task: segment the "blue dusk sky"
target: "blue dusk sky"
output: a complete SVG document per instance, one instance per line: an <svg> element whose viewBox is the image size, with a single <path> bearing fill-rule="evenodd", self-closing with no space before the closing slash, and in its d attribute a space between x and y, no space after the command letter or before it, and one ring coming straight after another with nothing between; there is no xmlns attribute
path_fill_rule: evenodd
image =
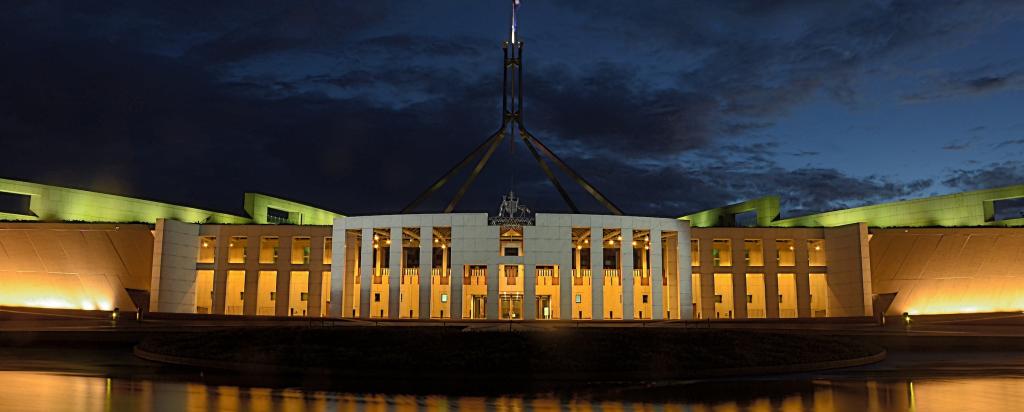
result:
<svg viewBox="0 0 1024 412"><path fill-rule="evenodd" d="M1024 1L611 1L522 0L519 35L524 44L525 122L532 132L629 214L673 216L766 195L781 195L784 216L897 200L1024 183ZM243 191L256 191L305 202L347 214L392 213L400 209L489 135L500 123L501 42L508 36L509 4L506 0L418 1L129 1L12 1L0 7L0 176L229 211L240 210ZM558 212L567 210L525 149L502 147L457 210L492 212L513 181L524 202L536 210ZM453 186L437 194L419 211L439 211L455 191ZM575 186L570 189L583 209L598 213L602 209Z"/></svg>

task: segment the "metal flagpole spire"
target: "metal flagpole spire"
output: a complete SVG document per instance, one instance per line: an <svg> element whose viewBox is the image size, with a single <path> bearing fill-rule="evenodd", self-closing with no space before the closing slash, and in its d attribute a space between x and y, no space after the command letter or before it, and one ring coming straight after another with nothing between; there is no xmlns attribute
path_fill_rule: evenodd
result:
<svg viewBox="0 0 1024 412"><path fill-rule="evenodd" d="M527 131L523 123L523 89L522 62L523 44L518 38L518 10L521 0L511 0L512 4L509 39L503 42L502 123L496 132L455 166L442 176L403 209L403 213L411 212L432 194L445 185L466 166L476 160L475 166L444 210L445 214L452 212L489 160L502 141L507 137L510 139L510 151L514 144L514 136L518 134L523 143L572 212L579 213L578 209L565 189L558 180L548 163L553 163L614 215L623 215L622 211L594 187L565 163L537 138ZM512 180L514 186L514 170Z"/></svg>

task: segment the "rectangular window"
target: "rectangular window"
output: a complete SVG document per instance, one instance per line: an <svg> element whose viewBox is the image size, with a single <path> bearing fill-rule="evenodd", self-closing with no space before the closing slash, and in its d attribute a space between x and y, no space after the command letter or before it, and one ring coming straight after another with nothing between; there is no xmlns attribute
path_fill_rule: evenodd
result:
<svg viewBox="0 0 1024 412"><path fill-rule="evenodd" d="M276 292L272 291L270 292L269 293L270 299L271 301L275 301L276 299Z"/></svg>
<svg viewBox="0 0 1024 412"><path fill-rule="evenodd" d="M443 303L447 303L448 301L448 294L446 293L442 293L441 296L441 302Z"/></svg>
<svg viewBox="0 0 1024 412"><path fill-rule="evenodd" d="M304 301L302 302L308 301L309 296L308 293L309 292L301 292L300 295L300 301Z"/></svg>
<svg viewBox="0 0 1024 412"><path fill-rule="evenodd" d="M795 266L795 242L791 239L780 239L776 240L777 256L777 265L785 267Z"/></svg>
<svg viewBox="0 0 1024 412"><path fill-rule="evenodd" d="M32 216L34 214L31 210L31 195L27 195L18 193L4 192L0 192L0 213L7 213Z"/></svg>
<svg viewBox="0 0 1024 412"><path fill-rule="evenodd" d="M243 236L234 236L229 239L228 263L245 263L247 256L247 237Z"/></svg>
<svg viewBox="0 0 1024 412"><path fill-rule="evenodd" d="M333 246L332 237L326 237L324 241L323 262L324 265L328 265L332 264Z"/></svg>
<svg viewBox="0 0 1024 412"><path fill-rule="evenodd" d="M382 300L380 300L381 298L380 293L375 293L374 296L374 302L379 302Z"/></svg>
<svg viewBox="0 0 1024 412"><path fill-rule="evenodd" d="M744 242L744 251L746 264L749 266L764 266L763 251L763 244L761 239L746 239Z"/></svg>
<svg viewBox="0 0 1024 412"><path fill-rule="evenodd" d="M828 295L827 274L823 273L810 273L809 278L811 317L826 317L829 315L828 308Z"/></svg>
<svg viewBox="0 0 1024 412"><path fill-rule="evenodd" d="M276 224L289 223L290 213L286 211L271 207L267 207L267 214L268 222Z"/></svg>
<svg viewBox="0 0 1024 412"><path fill-rule="evenodd" d="M576 294L575 297L575 303L579 304L582 303L582 298L581 294Z"/></svg>
<svg viewBox="0 0 1024 412"><path fill-rule="evenodd" d="M796 275L792 273L778 273L778 292L780 296L779 307L779 316L782 318L796 318L798 315L797 290L796 283Z"/></svg>
<svg viewBox="0 0 1024 412"><path fill-rule="evenodd" d="M201 236L199 239L199 252L197 258L197 263L215 263L216 249L216 237L210 236Z"/></svg>
<svg viewBox="0 0 1024 412"><path fill-rule="evenodd" d="M731 239L715 239L712 243L712 257L714 266L731 266Z"/></svg>
<svg viewBox="0 0 1024 412"><path fill-rule="evenodd" d="M822 239L807 239L808 257L808 262L809 266L826 266L825 241Z"/></svg>
<svg viewBox="0 0 1024 412"><path fill-rule="evenodd" d="M691 239L691 266L700 266L700 259L699 250L700 252L699 243L699 239Z"/></svg>
<svg viewBox="0 0 1024 412"><path fill-rule="evenodd" d="M758 273L746 273L747 304L747 318L766 318L765 281L764 274Z"/></svg>
<svg viewBox="0 0 1024 412"><path fill-rule="evenodd" d="M715 318L722 319L733 319L734 315L733 274L729 273L715 273L713 278L714 288Z"/></svg>
<svg viewBox="0 0 1024 412"><path fill-rule="evenodd" d="M310 257L311 241L310 237L295 237L292 239L291 254L291 264L309 264Z"/></svg>
<svg viewBox="0 0 1024 412"><path fill-rule="evenodd" d="M503 256L518 256L519 254L519 249L515 247L505 247Z"/></svg>
<svg viewBox="0 0 1024 412"><path fill-rule="evenodd" d="M275 236L265 236L260 238L260 246L259 263L264 264L275 264L277 261L279 253L279 238Z"/></svg>
<svg viewBox="0 0 1024 412"><path fill-rule="evenodd" d="M642 303L644 304L648 303L648 295L644 294L643 296L642 294Z"/></svg>

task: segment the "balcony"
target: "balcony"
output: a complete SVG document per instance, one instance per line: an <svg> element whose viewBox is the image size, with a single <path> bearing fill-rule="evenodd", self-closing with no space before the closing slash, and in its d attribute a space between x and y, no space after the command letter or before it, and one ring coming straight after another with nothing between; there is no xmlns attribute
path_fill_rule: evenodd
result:
<svg viewBox="0 0 1024 412"><path fill-rule="evenodd" d="M383 284L384 279L388 277L390 272L390 268L373 268L373 277L372 284Z"/></svg>
<svg viewBox="0 0 1024 412"><path fill-rule="evenodd" d="M573 269L573 285L579 286L580 285L584 285L584 278L591 278L591 269Z"/></svg>
<svg viewBox="0 0 1024 412"><path fill-rule="evenodd" d="M433 268L431 270L431 281L433 284L446 285L450 284L451 273L451 269Z"/></svg>
<svg viewBox="0 0 1024 412"><path fill-rule="evenodd" d="M634 284L642 286L649 286L651 283L651 274L650 270L638 269L633 269Z"/></svg>

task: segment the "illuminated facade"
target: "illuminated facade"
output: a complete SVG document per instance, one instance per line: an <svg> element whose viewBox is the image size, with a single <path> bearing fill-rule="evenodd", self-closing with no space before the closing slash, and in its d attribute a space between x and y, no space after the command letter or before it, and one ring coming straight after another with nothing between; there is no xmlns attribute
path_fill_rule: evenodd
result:
<svg viewBox="0 0 1024 412"><path fill-rule="evenodd" d="M344 317L396 319L587 320L687 319L691 317L690 292L684 269L690 253L685 246L689 237L688 223L676 219L618 216L537 213L534 224L519 226L489 224L488 215L457 213L351 217L337 219L334 226L334 253L337 257L332 278L343 280L334 286L331 296L341 296L339 312L331 312Z"/></svg>
<svg viewBox="0 0 1024 412"><path fill-rule="evenodd" d="M1024 218L999 215L1001 201L1024 197L1024 185L779 219L778 198L768 197L672 219L620 216L538 213L528 225L497 225L484 214L448 213L349 217L294 202L254 193L245 195L243 216L97 193L0 179L0 195L21 201L0 203L0 306L129 311L139 308L156 312L261 316L323 316L395 319L585 320L730 319L867 316L876 312L921 314L1020 311L1024 305ZM748 227L737 221L752 213Z"/></svg>

